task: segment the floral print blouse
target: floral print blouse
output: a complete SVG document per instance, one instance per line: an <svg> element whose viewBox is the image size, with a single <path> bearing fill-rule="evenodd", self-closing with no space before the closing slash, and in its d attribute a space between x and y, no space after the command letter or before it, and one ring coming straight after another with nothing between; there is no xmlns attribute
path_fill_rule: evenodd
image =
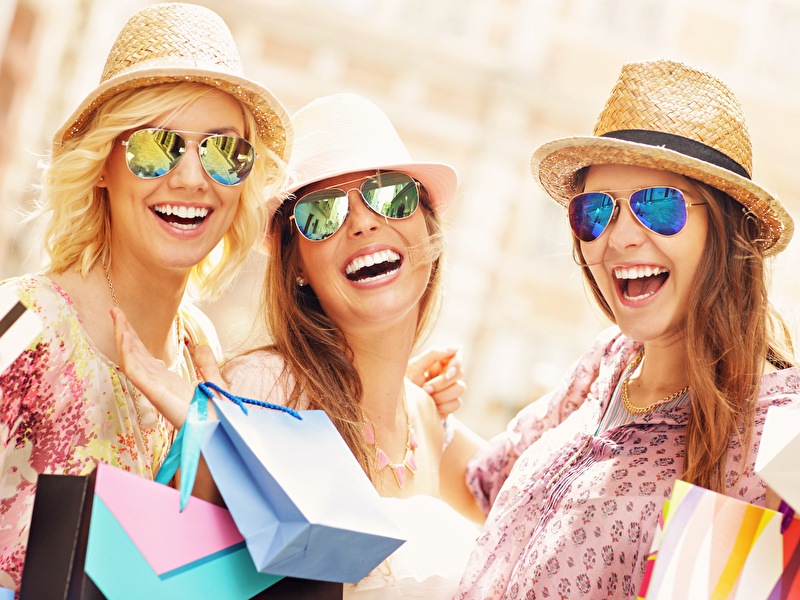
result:
<svg viewBox="0 0 800 600"><path fill-rule="evenodd" d="M14 286L22 303L40 316L45 330L0 377L0 557L0 587L16 589L20 583L38 473L83 475L91 471L96 463L103 462L151 478L168 451L174 429L133 386L112 362L97 350L87 335L72 302L65 292L44 275L32 274L2 282L2 286ZM178 363L179 374L194 380L194 366L183 341L187 335L197 343L208 342L219 356L219 344L211 322L195 307L187 304L181 307L179 320L181 347Z"/></svg>
<svg viewBox="0 0 800 600"><path fill-rule="evenodd" d="M670 495L673 482L682 476L685 434L691 406L679 406L638 416L633 422L595 434L599 422L614 393L622 373L640 347L614 327L604 332L568 373L558 388L523 410L468 466L467 483L488 517L461 582L456 598L635 598L644 573L646 559L664 501ZM762 376L751 452L745 453L735 438L731 441L727 461L727 494L763 507L766 486L753 470L767 409L771 406L800 406L800 369L790 368Z"/></svg>

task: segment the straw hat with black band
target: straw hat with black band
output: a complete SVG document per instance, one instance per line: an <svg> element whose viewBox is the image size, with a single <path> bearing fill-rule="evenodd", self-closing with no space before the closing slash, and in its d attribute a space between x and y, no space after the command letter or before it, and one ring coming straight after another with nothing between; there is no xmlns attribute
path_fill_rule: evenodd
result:
<svg viewBox="0 0 800 600"><path fill-rule="evenodd" d="M291 122L284 108L271 91L244 75L238 50L228 27L216 13L204 7L183 3L161 3L148 6L131 17L120 32L108 56L98 87L90 93L56 133L53 139L53 149L56 154L62 146L82 130L99 107L120 92L136 88L174 82L199 82L219 89L234 97L250 109L256 120L259 138L283 160L287 162L291 150L292 136Z"/></svg>
<svg viewBox="0 0 800 600"><path fill-rule="evenodd" d="M759 222L765 255L774 255L785 249L793 234L794 222L777 198L752 180L752 145L741 106L731 90L717 78L703 71L679 62L664 60L624 64L618 80L605 107L599 116L592 135L563 138L544 144L534 152L531 162L533 176L551 197L564 206L578 193L576 175L584 167L601 164L634 165L670 171L699 181L725 192L744 206Z"/></svg>

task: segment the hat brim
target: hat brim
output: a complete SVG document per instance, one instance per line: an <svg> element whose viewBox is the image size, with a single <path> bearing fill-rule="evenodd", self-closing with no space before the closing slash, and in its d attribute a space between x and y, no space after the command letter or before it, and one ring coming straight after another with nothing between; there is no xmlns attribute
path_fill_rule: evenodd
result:
<svg viewBox="0 0 800 600"><path fill-rule="evenodd" d="M335 169L316 174L313 179L296 180L292 181L290 173L290 185L283 190L279 198L275 198L271 201L270 220L273 213L283 201L291 197L297 190L317 182L351 173L362 171L398 171L409 175L421 183L428 193L430 202L430 208L438 213L443 213L451 204L455 196L457 188L457 174L453 168L441 163L419 162L387 165L383 164L365 165L357 170L353 168Z"/></svg>
<svg viewBox="0 0 800 600"><path fill-rule="evenodd" d="M715 165L660 146L654 146L611 138L591 136L576 136L552 141L541 146L534 153L531 159L531 170L534 177L551 197L560 204L566 207L573 196L581 191L575 187L575 174L584 167L603 164L633 165L669 171L697 180L726 193L739 202L760 220L765 255L774 255L786 248L794 231L793 220L780 203L772 194L751 180Z"/></svg>
<svg viewBox="0 0 800 600"><path fill-rule="evenodd" d="M258 135L267 146L286 162L291 152L292 136L291 121L285 109L272 92L258 83L245 77L216 70L179 65L171 66L159 65L117 75L102 83L89 94L55 134L53 138L53 147L56 152L64 143L83 130L89 120L100 106L121 92L132 89L167 83L188 82L202 83L226 92L250 108L258 126Z"/></svg>

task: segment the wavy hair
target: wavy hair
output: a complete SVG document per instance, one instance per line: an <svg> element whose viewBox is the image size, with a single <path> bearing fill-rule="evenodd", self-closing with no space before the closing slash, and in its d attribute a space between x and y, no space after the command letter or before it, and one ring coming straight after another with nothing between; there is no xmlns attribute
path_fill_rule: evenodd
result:
<svg viewBox="0 0 800 600"><path fill-rule="evenodd" d="M789 328L768 300L768 273L757 219L735 200L723 192L693 179L689 179L706 201L708 210L708 235L687 308L685 343L692 410L687 425L683 480L722 493L739 475L725 472L727 453L732 440L736 439L746 453L750 451L758 397L765 359L780 369L796 365ZM583 258L578 240L573 237L575 259L581 267L589 288L604 314L614 322L614 316ZM578 177L585 177L585 169Z"/></svg>
<svg viewBox="0 0 800 600"><path fill-rule="evenodd" d="M363 468L373 481L376 470L372 454L363 434L361 404L363 390L360 377L353 362L353 353L343 334L327 316L310 286L298 286L299 265L297 231L290 219L295 202L291 197L279 207L273 216L267 238L268 257L260 313L271 335L271 343L256 349L274 353L284 360L284 376L290 374L294 380L293 388L288 390L288 406L297 406L302 396L309 402L309 408L325 410ZM440 217L428 208L427 193L420 187L423 213L429 236L426 248L412 248L409 259L420 264L430 264L431 270L428 284L420 299L414 343L416 347L428 336L439 313L442 297L443 261L444 244ZM297 191L296 197L302 196L302 191Z"/></svg>
<svg viewBox="0 0 800 600"><path fill-rule="evenodd" d="M85 128L61 147L54 149L49 161L42 163L42 179L35 209L30 218L44 216L48 222L45 232L44 248L49 258L49 267L58 274L75 267L85 276L98 260L109 264L111 225L107 190L95 186L113 146L124 131L150 124L158 117L176 113L189 104L215 92L216 88L198 82L162 84L123 91L101 105ZM188 290L192 296L207 299L216 298L235 278L262 230L260 207L284 178L286 164L258 137L255 120L249 110L242 105L245 127L244 135L253 145L260 158L256 160L252 173L241 186L240 200L232 223L216 250L191 269Z"/></svg>

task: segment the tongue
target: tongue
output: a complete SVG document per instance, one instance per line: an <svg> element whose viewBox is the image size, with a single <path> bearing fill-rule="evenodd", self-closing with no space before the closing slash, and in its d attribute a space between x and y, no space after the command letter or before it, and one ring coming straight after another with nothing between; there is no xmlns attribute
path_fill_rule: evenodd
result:
<svg viewBox="0 0 800 600"><path fill-rule="evenodd" d="M398 263L391 261L387 261L370 266L366 266L347 276L351 280L356 281L376 276L397 268Z"/></svg>
<svg viewBox="0 0 800 600"><path fill-rule="evenodd" d="M198 223L202 221L202 217L186 218L180 217L176 215L166 215L157 213L160 218L170 223L175 223L183 225L187 225L194 224Z"/></svg>
<svg viewBox="0 0 800 600"><path fill-rule="evenodd" d="M667 272L662 274L629 280L627 287L627 295L630 297L637 297L655 292L661 287L668 276Z"/></svg>

